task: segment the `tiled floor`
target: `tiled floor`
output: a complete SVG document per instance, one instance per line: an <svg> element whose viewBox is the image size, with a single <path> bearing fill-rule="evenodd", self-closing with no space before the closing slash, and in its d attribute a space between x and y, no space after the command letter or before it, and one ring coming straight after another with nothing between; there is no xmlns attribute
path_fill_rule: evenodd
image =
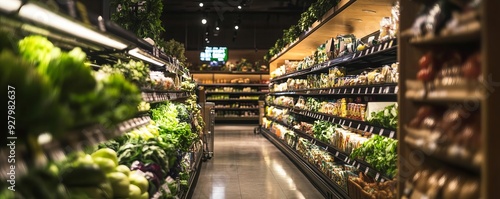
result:
<svg viewBox="0 0 500 199"><path fill-rule="evenodd" d="M216 126L215 135L214 157L206 162L203 162L198 182L193 194L193 199L297 199L301 198L314 199L324 198L307 179L285 155L264 137L258 134L254 136L253 127L231 126Z"/></svg>

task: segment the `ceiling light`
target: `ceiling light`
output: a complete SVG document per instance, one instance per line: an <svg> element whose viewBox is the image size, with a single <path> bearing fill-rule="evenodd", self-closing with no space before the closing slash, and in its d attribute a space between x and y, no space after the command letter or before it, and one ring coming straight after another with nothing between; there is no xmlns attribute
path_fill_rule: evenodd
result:
<svg viewBox="0 0 500 199"><path fill-rule="evenodd" d="M234 28L236 29L234 30L236 30L240 29L239 28L238 24L237 26L236 24Z"/></svg>
<svg viewBox="0 0 500 199"><path fill-rule="evenodd" d="M376 11L375 10L363 9L362 10L363 12L372 13L376 13Z"/></svg>
<svg viewBox="0 0 500 199"><path fill-rule="evenodd" d="M199 4L199 7L203 7L204 5L201 1Z"/></svg>
<svg viewBox="0 0 500 199"><path fill-rule="evenodd" d="M216 30L220 30L220 28L218 27L216 27Z"/></svg>
<svg viewBox="0 0 500 199"><path fill-rule="evenodd" d="M98 32L88 28L56 14L46 9L34 4L28 3L21 7L19 11L19 16L26 19L54 28L60 31L65 32L74 36L92 41L115 49L122 50L128 47L127 45L104 35Z"/></svg>
<svg viewBox="0 0 500 199"><path fill-rule="evenodd" d="M209 39L208 41L207 39L206 43L210 43Z"/></svg>
<svg viewBox="0 0 500 199"><path fill-rule="evenodd" d="M201 23L202 21L202 24L206 24L207 22L207 20L206 19L202 19Z"/></svg>
<svg viewBox="0 0 500 199"><path fill-rule="evenodd" d="M236 8L241 9L242 9L242 6L240 5Z"/></svg>
<svg viewBox="0 0 500 199"><path fill-rule="evenodd" d="M206 41L210 40L207 38L209 37L205 38L205 42Z"/></svg>

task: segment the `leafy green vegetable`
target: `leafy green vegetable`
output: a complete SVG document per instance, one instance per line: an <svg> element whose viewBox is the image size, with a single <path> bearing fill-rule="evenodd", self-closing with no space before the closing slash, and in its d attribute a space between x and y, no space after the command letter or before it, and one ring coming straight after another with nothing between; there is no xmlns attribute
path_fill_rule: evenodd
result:
<svg viewBox="0 0 500 199"><path fill-rule="evenodd" d="M389 176L394 176L397 171L397 140L381 136L375 135L364 143L360 148L354 149L350 156L352 158L357 158L365 160L366 162L370 164L376 169L385 173Z"/></svg>
<svg viewBox="0 0 500 199"><path fill-rule="evenodd" d="M329 122L320 120L316 120L314 123L313 127L314 137L319 140L324 142L329 143L330 142L330 138L334 135L335 131L335 128L338 126Z"/></svg>
<svg viewBox="0 0 500 199"><path fill-rule="evenodd" d="M396 104L385 107L383 110L376 112L372 112L370 117L368 121L369 123L387 128L397 129L398 113L397 108L397 104Z"/></svg>

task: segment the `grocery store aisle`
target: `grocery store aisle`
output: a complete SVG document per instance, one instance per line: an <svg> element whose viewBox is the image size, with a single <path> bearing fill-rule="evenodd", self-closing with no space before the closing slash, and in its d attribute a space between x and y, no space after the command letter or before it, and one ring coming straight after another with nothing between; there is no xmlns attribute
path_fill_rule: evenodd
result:
<svg viewBox="0 0 500 199"><path fill-rule="evenodd" d="M193 194L193 199L209 199L207 198L219 199L293 199L297 198L318 199L323 197L307 179L283 153L265 138L261 134L254 135L253 130L254 126L216 126L215 132L214 157L206 162L203 162L198 182Z"/></svg>

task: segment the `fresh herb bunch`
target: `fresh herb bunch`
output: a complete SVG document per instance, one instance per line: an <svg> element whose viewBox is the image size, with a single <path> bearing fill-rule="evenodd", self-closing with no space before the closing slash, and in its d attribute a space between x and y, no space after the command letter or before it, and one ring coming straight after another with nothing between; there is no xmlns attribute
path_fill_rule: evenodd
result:
<svg viewBox="0 0 500 199"><path fill-rule="evenodd" d="M354 149L350 156L352 158L357 158L361 159L365 161L371 165L376 169L386 174L390 177L393 177L397 172L397 140L381 136L375 135L374 136L362 144L361 148Z"/></svg>
<svg viewBox="0 0 500 199"><path fill-rule="evenodd" d="M336 125L326 121L317 120L314 122L313 129L314 137L317 139L326 143L328 143L330 142L330 138L334 135L335 131Z"/></svg>

